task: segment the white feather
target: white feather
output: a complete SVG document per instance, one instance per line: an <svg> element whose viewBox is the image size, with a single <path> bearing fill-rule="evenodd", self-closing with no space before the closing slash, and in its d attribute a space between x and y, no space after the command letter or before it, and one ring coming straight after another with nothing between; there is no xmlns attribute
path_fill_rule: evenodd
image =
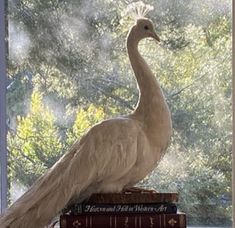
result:
<svg viewBox="0 0 235 228"><path fill-rule="evenodd" d="M49 170L21 197L0 217L0 228L41 228L48 224L65 206L76 201L81 201L88 197L93 193L106 192L119 192L134 185L142 179L151 171L155 168L164 153L169 142L171 131L171 120L169 111L160 87L155 77L152 73L147 64L138 52L138 42L142 39L149 36L156 37L151 21L144 19L139 19L136 25L132 27L127 40L127 48L132 67L136 77L140 92L140 96L138 104L134 112L128 116L107 120L100 123L91 128L80 140L76 142L66 154ZM146 31L142 28L147 25L150 30Z"/></svg>
<svg viewBox="0 0 235 228"><path fill-rule="evenodd" d="M127 6L126 10L122 13L122 17L129 16L130 16L135 20L137 20L144 17L148 14L148 12L153 10L154 8L154 7L148 4L143 3L142 1L137 1L139 2L134 2L128 5Z"/></svg>

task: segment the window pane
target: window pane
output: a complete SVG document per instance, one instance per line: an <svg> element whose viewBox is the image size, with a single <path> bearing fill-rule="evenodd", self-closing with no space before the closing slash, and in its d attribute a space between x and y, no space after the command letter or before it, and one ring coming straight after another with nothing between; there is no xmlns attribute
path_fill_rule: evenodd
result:
<svg viewBox="0 0 235 228"><path fill-rule="evenodd" d="M132 112L138 99L138 92L125 47L127 32L133 22L129 17L123 17L127 1L88 0L74 1L61 0L49 1L24 0L20 1L11 0L8 7L9 15L9 51L7 97L9 169L8 175L9 181L10 203L14 201L66 152L73 142L84 134L88 128L101 120ZM139 49L159 81L167 99L172 115L174 129L171 143L165 156L156 169L138 185L164 192L178 191L180 195L179 209L187 214L189 225L231 225L231 197L232 126L232 112L231 99L232 83L231 60L232 56L231 47L232 22L231 15L231 1L227 0L194 1L190 0L150 0L146 3L153 5L155 9L148 14L153 21L161 40L160 46L148 39L139 43Z"/></svg>

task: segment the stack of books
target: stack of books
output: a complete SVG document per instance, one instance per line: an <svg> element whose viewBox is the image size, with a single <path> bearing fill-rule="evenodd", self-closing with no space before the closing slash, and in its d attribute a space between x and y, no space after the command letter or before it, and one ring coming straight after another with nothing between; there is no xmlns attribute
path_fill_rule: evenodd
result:
<svg viewBox="0 0 235 228"><path fill-rule="evenodd" d="M144 191L132 192L97 194L92 195L90 198L82 203L75 204L66 209L60 217L60 228L173 228L186 228L186 215L183 213L177 213L177 208L176 204L178 200L178 193L158 193L154 191Z"/></svg>

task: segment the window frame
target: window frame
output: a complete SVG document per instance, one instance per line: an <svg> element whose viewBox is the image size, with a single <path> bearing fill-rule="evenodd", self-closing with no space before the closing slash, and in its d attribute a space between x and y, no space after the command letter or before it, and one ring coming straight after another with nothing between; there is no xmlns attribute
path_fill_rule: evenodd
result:
<svg viewBox="0 0 235 228"><path fill-rule="evenodd" d="M232 141L232 208L233 206L232 210L233 228L235 228L235 0L232 0L232 107L233 113L232 118L232 124L233 128L232 133L233 134Z"/></svg>
<svg viewBox="0 0 235 228"><path fill-rule="evenodd" d="M6 136L7 132L6 117L6 96L7 74L7 66L6 68L7 60L7 38L6 40L7 30L7 0L0 0L0 214L7 208L7 185L8 187L7 178L7 140ZM232 36L232 72L233 70L232 76L233 84L232 82L233 90L232 100L233 108L233 152L232 175L232 194L233 216L233 228L235 228L235 167L235 108L235 49L235 0L232 0L232 29L233 27Z"/></svg>
<svg viewBox="0 0 235 228"><path fill-rule="evenodd" d="M2 212L7 206L7 152L6 135L7 131L6 126L6 85L7 79L6 64L7 43L6 34L6 24L7 20L6 13L6 7L7 1L5 0L1 0L0 3L0 163L1 161L0 172L1 175L0 180L0 198L0 211Z"/></svg>

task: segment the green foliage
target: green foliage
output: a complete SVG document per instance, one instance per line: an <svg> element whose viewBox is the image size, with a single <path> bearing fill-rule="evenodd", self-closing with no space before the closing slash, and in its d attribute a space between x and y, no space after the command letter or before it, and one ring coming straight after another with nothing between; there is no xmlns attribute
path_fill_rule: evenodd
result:
<svg viewBox="0 0 235 228"><path fill-rule="evenodd" d="M67 143L62 144L62 140L59 134L59 130L56 124L55 116L49 108L43 104L43 98L41 93L33 91L31 98L31 102L30 109L26 117L22 117L18 116L16 133L14 132L8 134L8 147L10 152L11 167L10 165L12 178L17 180L22 184L28 187L42 174L55 163L66 149L77 140L91 127L95 124L105 119L106 116L102 107L96 107L91 104L86 110L82 108L78 111L75 121L71 129L68 129L66 135L66 140L62 139Z"/></svg>
<svg viewBox="0 0 235 228"><path fill-rule="evenodd" d="M9 58L9 73L8 104L9 126L12 130L7 137L10 156L11 177L28 186L63 154L73 142L80 138L91 126L104 119L119 114L126 114L133 110L138 98L138 92L125 48L125 39L129 28L133 22L128 18L121 18L121 14L126 7L126 1L89 0L71 1L43 1L27 0L23 1L9 1L9 18L30 41L29 50L20 60ZM155 5L155 10L149 14L156 25L161 41L160 46L148 40L141 41L139 49L158 79L165 93L172 115L174 131L171 144L166 155L155 171L139 184L162 191L179 191L180 197L179 208L188 214L190 224L209 224L213 225L231 222L231 144L232 120L231 91L232 87L231 58L231 18L228 0L220 1L215 4L210 1L205 1L179 0L175 1L167 0L149 1L147 3ZM55 112L55 108L45 103L53 97L57 106L64 106L59 112ZM28 103L32 104L28 110Z"/></svg>
<svg viewBox="0 0 235 228"><path fill-rule="evenodd" d="M77 112L76 118L74 124L71 129L68 129L67 134L67 141L68 145L70 145L76 141L78 139L90 128L94 125L103 120L107 117L104 112L103 108L99 107L96 107L92 104L88 106L88 107L86 110L82 108Z"/></svg>
<svg viewBox="0 0 235 228"><path fill-rule="evenodd" d="M150 64L154 67L165 87L172 115L174 128L174 133L171 145L166 156L155 171L145 180L140 184L146 186L153 187L161 191L176 191L180 193L180 202L179 206L182 211L186 212L190 223L206 225L222 225L231 223L231 172L232 150L231 146L232 118L231 95L232 84L231 69L231 34L229 29L222 29L223 33L208 44L208 34L199 26L189 25L185 27L186 38L189 44L182 49L173 51L160 49L161 56L158 60L158 65L155 65L151 59L148 59ZM221 18L216 21L217 31L222 27L229 27L229 19ZM208 30L212 33L215 28L212 25ZM153 51L150 45L149 50Z"/></svg>
<svg viewBox="0 0 235 228"><path fill-rule="evenodd" d="M42 100L42 95L37 92L33 92L31 100L31 105L30 110L26 117L18 117L17 120L18 124L17 125L16 133L8 133L8 148L10 152L10 158L12 165L11 167L14 178L20 181L23 185L29 186L33 183L38 176L44 173L46 169L50 168L61 155L62 150L62 146L58 130L55 124L55 118L52 113L47 107L43 105Z"/></svg>

